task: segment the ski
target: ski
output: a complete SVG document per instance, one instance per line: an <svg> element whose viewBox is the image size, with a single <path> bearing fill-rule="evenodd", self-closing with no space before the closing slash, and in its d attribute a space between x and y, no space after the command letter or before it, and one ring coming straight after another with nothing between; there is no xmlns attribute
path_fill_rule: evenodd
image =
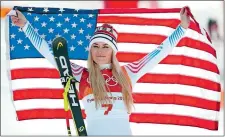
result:
<svg viewBox="0 0 225 137"><path fill-rule="evenodd" d="M67 114L68 108L69 110L68 106L70 107L71 113L75 126L77 134L77 135L82 136L87 136L87 134L85 124L83 119L80 105L78 97L78 93L76 88L75 85L77 81L74 79L72 74L71 67L69 59L66 40L62 37L58 37L54 39L52 43L54 57L56 61L60 75L61 82L64 87L64 94L63 92L64 100L64 108ZM67 118L67 126L68 134L71 135L70 127L69 125L69 121Z"/></svg>

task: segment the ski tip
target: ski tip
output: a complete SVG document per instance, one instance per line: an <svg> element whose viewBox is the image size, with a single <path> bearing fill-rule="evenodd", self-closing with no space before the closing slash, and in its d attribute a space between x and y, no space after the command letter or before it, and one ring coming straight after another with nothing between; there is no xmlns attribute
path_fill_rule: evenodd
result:
<svg viewBox="0 0 225 137"><path fill-rule="evenodd" d="M52 43L53 47L53 48L57 48L57 51L60 47L64 47L62 46L66 45L67 42L65 38L61 37L58 37L54 39Z"/></svg>
<svg viewBox="0 0 225 137"><path fill-rule="evenodd" d="M52 45L55 45L60 42L65 42L66 44L66 39L63 37L58 37L54 39L53 38Z"/></svg>

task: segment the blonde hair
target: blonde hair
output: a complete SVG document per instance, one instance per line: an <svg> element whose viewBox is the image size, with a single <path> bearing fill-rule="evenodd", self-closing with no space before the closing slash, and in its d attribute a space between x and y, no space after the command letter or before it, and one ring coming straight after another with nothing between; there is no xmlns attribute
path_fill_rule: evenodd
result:
<svg viewBox="0 0 225 137"><path fill-rule="evenodd" d="M88 60L87 62L87 66L89 71L89 75L90 85L94 96L96 109L101 105L107 103L112 103L110 99L109 98L107 93L110 93L112 97L112 95L111 92L108 92L109 90L108 86L107 86L104 78L98 65L93 60L91 54L91 52L89 52ZM113 51L112 56L112 71L113 75L116 79L120 85L122 89L122 93L124 104L126 108L128 113L131 113L133 104L132 89L129 77L123 71Z"/></svg>

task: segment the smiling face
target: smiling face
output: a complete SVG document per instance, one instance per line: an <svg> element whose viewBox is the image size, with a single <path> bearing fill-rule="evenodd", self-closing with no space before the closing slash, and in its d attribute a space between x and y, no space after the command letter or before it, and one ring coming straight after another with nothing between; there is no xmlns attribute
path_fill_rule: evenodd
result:
<svg viewBox="0 0 225 137"><path fill-rule="evenodd" d="M97 63L98 65L103 64L108 64L112 62L112 58L113 50L109 45L103 42L95 42L97 43L93 43L92 47L91 45L91 51L90 49L92 57L92 58L96 64Z"/></svg>

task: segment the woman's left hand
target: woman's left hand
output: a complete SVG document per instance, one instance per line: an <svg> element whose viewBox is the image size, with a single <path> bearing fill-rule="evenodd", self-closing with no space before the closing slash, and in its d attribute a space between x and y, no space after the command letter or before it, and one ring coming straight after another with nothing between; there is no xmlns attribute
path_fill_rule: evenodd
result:
<svg viewBox="0 0 225 137"><path fill-rule="evenodd" d="M188 11L187 11L186 7L183 7L180 12L180 17L181 23L180 24L183 28L187 29L189 27L190 23L190 16L188 15L187 14Z"/></svg>

